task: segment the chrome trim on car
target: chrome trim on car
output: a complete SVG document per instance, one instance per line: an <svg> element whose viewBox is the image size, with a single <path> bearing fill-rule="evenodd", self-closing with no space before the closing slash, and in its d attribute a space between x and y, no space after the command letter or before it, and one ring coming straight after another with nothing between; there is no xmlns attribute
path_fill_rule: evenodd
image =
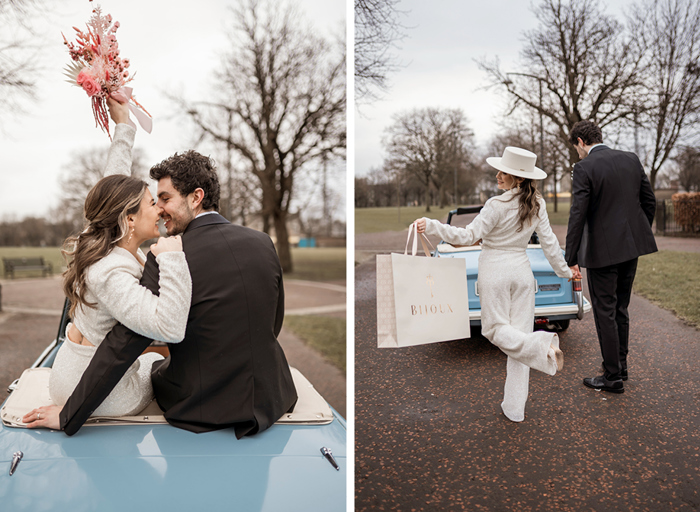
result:
<svg viewBox="0 0 700 512"><path fill-rule="evenodd" d="M536 306L534 317L551 317L559 315L570 315L570 318L574 318L578 313L580 307L576 304L570 304L566 305L554 305ZM470 321L479 320L481 319L481 310L470 310L469 315ZM589 301L583 297L583 313L587 313L591 311L591 306Z"/></svg>
<svg viewBox="0 0 700 512"><path fill-rule="evenodd" d="M330 449L331 448L323 447L319 450L322 454L337 471L341 470L340 469L335 459L332 454L332 453Z"/></svg>
<svg viewBox="0 0 700 512"><path fill-rule="evenodd" d="M23 457L23 452L19 451L16 451L13 455L11 466L9 472L9 476L13 475L19 463Z"/></svg>
<svg viewBox="0 0 700 512"><path fill-rule="evenodd" d="M14 381L8 386L7 391L8 393L12 393L16 388L19 382L19 379L17 379Z"/></svg>
<svg viewBox="0 0 700 512"><path fill-rule="evenodd" d="M574 300L578 307L577 315L576 315L579 320L583 319L584 311L584 303L583 292L581 291L575 291L577 292L573 292L574 296Z"/></svg>

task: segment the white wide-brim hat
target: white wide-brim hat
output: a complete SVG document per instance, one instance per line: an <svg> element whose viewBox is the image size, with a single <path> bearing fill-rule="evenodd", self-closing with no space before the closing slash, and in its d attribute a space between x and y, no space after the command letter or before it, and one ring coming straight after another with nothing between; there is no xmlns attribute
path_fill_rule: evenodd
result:
<svg viewBox="0 0 700 512"><path fill-rule="evenodd" d="M487 163L493 167L505 173L516 176L529 179L538 180L546 179L547 175L543 170L536 167L535 164L537 157L535 154L527 150L515 147L505 147L502 157L490 157L486 159Z"/></svg>

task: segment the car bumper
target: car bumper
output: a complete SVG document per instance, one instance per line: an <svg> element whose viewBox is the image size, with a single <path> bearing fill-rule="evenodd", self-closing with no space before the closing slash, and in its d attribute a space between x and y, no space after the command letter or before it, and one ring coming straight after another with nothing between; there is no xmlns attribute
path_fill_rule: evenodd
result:
<svg viewBox="0 0 700 512"><path fill-rule="evenodd" d="M546 318L550 321L555 321L571 319L582 319L583 315L591 311L591 304L581 293L580 298L580 303L577 296L577 302L560 305L552 305L536 306L534 318ZM470 310L470 326L481 326L481 309L478 310Z"/></svg>

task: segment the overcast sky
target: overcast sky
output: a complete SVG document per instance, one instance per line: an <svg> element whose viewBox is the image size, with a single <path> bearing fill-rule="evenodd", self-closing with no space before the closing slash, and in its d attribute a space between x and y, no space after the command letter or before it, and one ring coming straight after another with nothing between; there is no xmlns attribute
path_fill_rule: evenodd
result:
<svg viewBox="0 0 700 512"><path fill-rule="evenodd" d="M537 21L527 0L499 0L485 1L437 0L430 2L419 0L401 0L399 8L408 14L402 18L407 37L401 42L396 54L405 65L399 72L390 75L391 87L384 100L360 107L355 123L356 175L366 174L371 168L381 168L384 156L381 140L384 129L392 123L392 115L415 108L432 107L462 108L479 145L486 143L497 129L496 118L504 111L505 99L495 91L483 90L487 77L478 67L474 59L499 57L502 70L523 70L516 67L524 33L537 27ZM608 13L622 18L624 6L631 4L631 0L610 0L605 3Z"/></svg>
<svg viewBox="0 0 700 512"><path fill-rule="evenodd" d="M45 215L51 207L58 206L58 177L76 152L109 146L108 136L95 126L89 99L83 91L65 82L61 70L70 60L60 33L74 41L72 26L84 29L95 3L121 23L117 35L122 56L130 59L135 78L130 84L138 101L154 116L154 127L151 135L138 128L135 146L145 151L149 165L191 146L193 134L184 128L181 121L168 118L172 113L163 93L167 91L183 91L189 99L204 99L213 72L219 63L219 56L227 46L226 31L233 19L228 7L233 2L218 0L199 0L192 2L157 0L107 0L91 2L87 0L46 0L51 12L42 19L36 19L33 25L45 41L41 62L44 68L37 91L37 100L25 103L26 115L12 116L2 113L0 137L0 220ZM304 18L319 32L333 38L345 34L345 0L297 0ZM339 181L344 192L345 179L340 176ZM345 213L343 202L338 213Z"/></svg>

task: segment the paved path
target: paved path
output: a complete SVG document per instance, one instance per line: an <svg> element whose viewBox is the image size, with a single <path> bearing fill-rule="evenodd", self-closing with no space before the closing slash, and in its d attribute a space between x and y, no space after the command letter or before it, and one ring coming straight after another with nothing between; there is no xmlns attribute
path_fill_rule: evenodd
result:
<svg viewBox="0 0 700 512"><path fill-rule="evenodd" d="M0 281L2 288L2 310L0 314L0 392L30 366L51 340L55 338L63 304L63 296L60 277L8 280ZM341 371L284 327L279 339L291 366L298 368L341 415L346 416L346 377ZM305 281L285 280L285 302L287 315L320 314L345 317L346 297L344 282L324 283Z"/></svg>
<svg viewBox="0 0 700 512"><path fill-rule="evenodd" d="M515 424L506 419L500 410L507 357L477 333L471 339L402 349L376 349L376 298L375 253L403 250L406 232L356 236L357 261L355 287L355 326L356 510L577 511L679 511L700 509L700 332L642 298L634 295L631 304L630 378L624 394L613 395L584 388L581 379L599 374L600 353L591 313L560 335L566 361L564 371L553 378L533 370L525 422ZM684 239L681 251L700 252L700 240ZM563 242L566 226L554 228Z"/></svg>
<svg viewBox="0 0 700 512"><path fill-rule="evenodd" d="M376 306L374 261L356 267L355 413L356 423L356 510L520 510L594 511L693 510L700 508L700 333L644 299L633 295L631 306L630 378L624 394L614 395L589 390L582 385L582 378L599 374L600 356L592 314L573 324L560 338L567 361L563 373L554 377L532 371L526 420L518 424L508 421L500 411L506 364L505 355L479 335L467 340L394 350L376 348Z"/></svg>

